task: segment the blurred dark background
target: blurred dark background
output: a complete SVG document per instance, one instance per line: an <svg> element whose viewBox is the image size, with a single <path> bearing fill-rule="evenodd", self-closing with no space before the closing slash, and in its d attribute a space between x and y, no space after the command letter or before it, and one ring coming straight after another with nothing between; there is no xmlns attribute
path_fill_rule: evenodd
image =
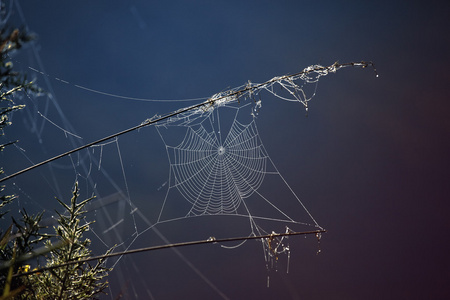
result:
<svg viewBox="0 0 450 300"><path fill-rule="evenodd" d="M321 226L329 230L320 241L321 254L317 255L317 243L314 237L290 239L291 251L289 274L285 272L285 261L270 273L271 285L266 287L267 272L259 243L249 242L235 250L225 250L213 245L179 249L185 260L170 250L133 255L123 259L126 264L113 287L106 299L115 299L121 291L125 298L188 299L276 299L450 299L449 220L449 109L448 74L450 43L448 35L450 6L444 1L230 1L48 1L20 1L20 9L13 4L11 20L22 22L39 38L20 56L14 57L14 63L50 92L58 107L28 100L27 111L14 115L14 124L8 133L13 138L31 126L27 118L36 119L37 124L45 123L40 144L38 128L18 144L34 163L72 148L138 124L156 114L166 113L187 105L183 102L153 102L128 100L89 92L77 85L116 95L156 99L180 99L204 97L248 82L262 82L275 76L298 72L308 65L367 60L375 63L379 77L371 69L347 68L321 79L306 118L303 106L264 96L257 122L262 141L275 164ZM154 128L147 128L119 139L128 188L134 203L151 220L156 214L150 199L165 196L157 189L167 181L168 167L164 146ZM60 176L59 187L50 178L44 188L30 175L15 179L9 188L19 195L18 209L23 206L52 211L57 207L52 196L68 198L74 178L71 162L67 159L54 164L54 168L69 169L68 175ZM29 161L16 149L0 156L6 172L11 173L29 165ZM160 228L165 235L182 238L189 226L188 221ZM116 164L108 168L124 190L121 169L114 152L107 152L105 145L105 165L109 154ZM44 120L37 111L65 129L82 137L74 140ZM144 233L132 248L152 244ZM224 220L222 230L231 224ZM45 76L28 68L45 72Z"/></svg>

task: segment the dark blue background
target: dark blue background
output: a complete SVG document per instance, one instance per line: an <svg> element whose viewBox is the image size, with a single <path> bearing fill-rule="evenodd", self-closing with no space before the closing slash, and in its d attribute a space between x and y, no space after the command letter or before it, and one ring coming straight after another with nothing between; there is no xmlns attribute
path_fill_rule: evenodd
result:
<svg viewBox="0 0 450 300"><path fill-rule="evenodd" d="M450 293L449 228L449 116L449 5L441 1L96 1L20 1L27 27L38 35L37 48L43 65L34 67L46 72L62 110L78 135L88 142L138 124L157 113L165 113L184 106L184 102L166 103L129 101L87 92L74 84L118 95L157 99L182 99L209 96L224 89L241 85L248 81L261 82L278 75L297 72L309 65L368 60L375 62L380 77L376 78L370 69L347 68L324 78L319 82L317 96L311 101L308 118L300 104L264 99L258 122L260 133L268 151L280 171L300 196L319 224L328 230L321 242L322 252L317 256L315 239L293 239L289 275L282 266L271 278L271 288L266 288L267 273L259 247L248 246L225 252L212 246L182 250L184 255L227 297L233 299L449 299ZM210 299L222 296L169 251L165 253L146 253L127 258L137 269L130 271L122 287L114 286L113 300L120 289L127 298L146 298L148 289L156 299ZM166 180L168 167L164 157L164 147L152 128L146 130L146 136L132 134L121 141L130 190L141 209L151 205L139 199L150 196L148 191L139 189L151 179L155 189ZM56 130L44 154L32 158L35 162L72 148L60 130ZM55 202L44 202L30 189L30 202L52 210ZM48 193L68 197L70 184ZM6 171L11 173L30 163L18 160ZM49 109L47 117L60 124L58 114ZM46 88L45 77L28 70ZM23 141L22 146L33 157L33 146ZM27 60L20 59L16 64L27 71ZM137 246L149 245L143 238ZM70 84L60 83L56 78L67 80ZM121 174L118 167L112 174ZM29 201L21 196L22 204Z"/></svg>

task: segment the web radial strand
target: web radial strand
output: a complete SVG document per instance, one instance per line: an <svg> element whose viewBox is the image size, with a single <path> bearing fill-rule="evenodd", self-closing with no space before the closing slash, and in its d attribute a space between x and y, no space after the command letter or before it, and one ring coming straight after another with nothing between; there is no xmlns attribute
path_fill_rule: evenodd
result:
<svg viewBox="0 0 450 300"><path fill-rule="evenodd" d="M183 196L192 206L189 214L199 215L204 214L216 214L235 213L241 204L243 199L253 194L261 186L266 170L267 156L264 152L256 130L254 121L247 125L242 124L235 119L223 144L221 144L217 135L213 132L208 132L202 124L196 130L189 126L183 140L178 146L174 147L167 146L171 157L171 167L174 178L174 185Z"/></svg>

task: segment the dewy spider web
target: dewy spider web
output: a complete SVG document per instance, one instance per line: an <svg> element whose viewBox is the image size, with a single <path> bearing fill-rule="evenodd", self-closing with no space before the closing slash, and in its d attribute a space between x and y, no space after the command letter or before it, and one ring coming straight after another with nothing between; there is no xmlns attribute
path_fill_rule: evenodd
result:
<svg viewBox="0 0 450 300"><path fill-rule="evenodd" d="M202 123L197 128L189 127L181 144L175 147L166 146L171 167L171 175L169 187L176 187L192 206L187 215L219 214L236 213L243 200L253 194L260 186L264 177L267 161L267 156L258 138L255 122L244 125L235 120L225 140L221 140L220 132L207 132ZM206 118L211 122L211 118Z"/></svg>
<svg viewBox="0 0 450 300"><path fill-rule="evenodd" d="M261 106L261 102L256 103L252 102L245 104L237 102L217 107L213 110L198 110L197 113L172 119L157 125L158 131L166 146L170 167L167 193L157 222L167 222L166 218L176 219L212 215L222 215L247 218L251 229L249 237L267 233L261 223L280 222L284 225L302 225L322 229L284 179L270 158L260 138L256 124L256 112ZM278 206L261 187L266 177L274 177L290 191L292 197L283 197L286 207L303 207L303 213L290 216ZM268 269L272 268L274 262L282 252L290 257L289 247L285 240L281 239L265 239L262 244L264 255ZM165 210L169 202L179 202L184 200L190 204L179 212L179 216L173 216ZM175 145L168 144L166 136L173 140L176 131L181 129L180 142ZM300 216L304 217L299 222L294 219ZM291 230L286 226L286 233Z"/></svg>
<svg viewBox="0 0 450 300"><path fill-rule="evenodd" d="M255 109L251 103L243 104L235 103L221 106L212 111L197 111L198 115L191 122L179 117L157 125L158 132L165 143L170 165L170 171L168 189L158 221L163 221L165 217L164 210L165 203L170 201L170 193L175 188L190 205L183 217L224 214L249 217L253 229L257 227L253 218L262 218L253 214L246 199L255 195L260 198L257 205L261 206L262 202L275 210L280 219L265 217L267 219L296 223L294 219L281 210L259 191L266 175L279 177L287 185L267 153L259 136L254 113ZM173 139L172 127L179 127L186 128L184 135L180 143L175 146L167 144L164 136L171 134ZM316 227L321 228L305 208L309 219L304 221L312 223ZM230 114L229 126L225 127L222 114ZM287 186L300 205L304 207L297 195ZM249 123L243 123L238 119L247 116Z"/></svg>

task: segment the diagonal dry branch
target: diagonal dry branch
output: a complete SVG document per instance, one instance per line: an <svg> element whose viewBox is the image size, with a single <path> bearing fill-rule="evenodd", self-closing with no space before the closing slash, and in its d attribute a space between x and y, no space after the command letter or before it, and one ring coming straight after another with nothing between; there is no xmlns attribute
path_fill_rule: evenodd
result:
<svg viewBox="0 0 450 300"><path fill-rule="evenodd" d="M203 108L207 109L226 102L230 102L239 101L239 98L247 95L251 96L254 92L272 85L277 82L290 79L294 80L299 79L309 80L306 78L302 78L302 76L312 73L316 73L318 77L324 76L330 73L334 73L338 70L345 67L360 67L364 68L368 67L372 67L375 72L376 76L378 76L375 68L373 62L369 61L360 61L362 62L339 63L337 62L329 66L324 66L316 65L307 67L303 71L292 74L275 77L265 82L257 84L249 84L244 86L246 87L236 90L229 90L229 91L213 95L205 101L176 111L154 119L148 119L140 124L122 131L113 134L92 142L66 152L48 159L0 179L0 183L7 180L27 172L61 158L106 141L136 130L143 127L156 124L157 123L198 108Z"/></svg>

